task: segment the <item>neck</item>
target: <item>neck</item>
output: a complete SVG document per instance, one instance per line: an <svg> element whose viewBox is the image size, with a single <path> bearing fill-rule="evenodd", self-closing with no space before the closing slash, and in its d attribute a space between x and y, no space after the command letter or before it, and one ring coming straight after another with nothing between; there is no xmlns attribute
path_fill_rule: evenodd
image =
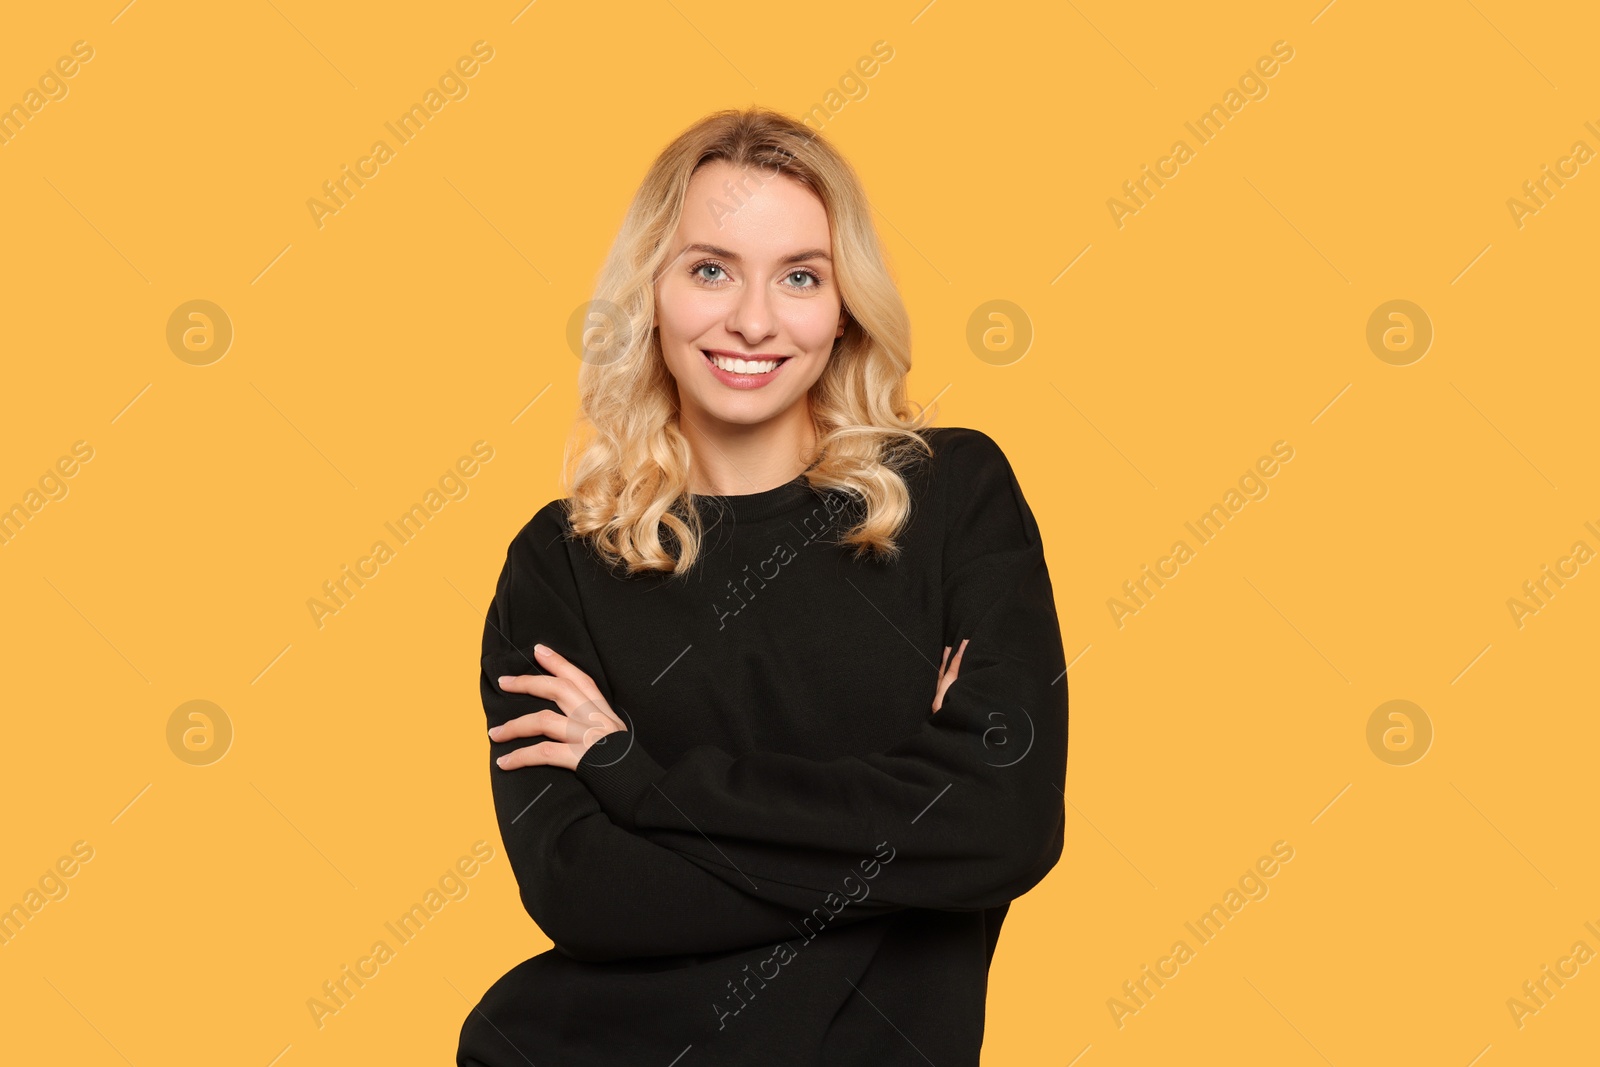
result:
<svg viewBox="0 0 1600 1067"><path fill-rule="evenodd" d="M693 455L689 492L698 495L744 495L761 492L787 483L805 471L812 461L816 438L807 404L797 404L780 416L759 425L728 424L702 416L686 419L680 416L679 426L690 442Z"/></svg>

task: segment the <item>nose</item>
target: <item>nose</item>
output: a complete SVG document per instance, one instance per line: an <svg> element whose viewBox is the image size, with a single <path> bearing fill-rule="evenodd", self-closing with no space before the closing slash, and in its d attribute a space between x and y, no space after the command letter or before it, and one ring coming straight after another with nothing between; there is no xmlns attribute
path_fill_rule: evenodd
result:
<svg viewBox="0 0 1600 1067"><path fill-rule="evenodd" d="M747 344L754 346L772 334L776 318L771 305L771 295L764 286L742 288L730 310L727 328L732 332L741 335Z"/></svg>

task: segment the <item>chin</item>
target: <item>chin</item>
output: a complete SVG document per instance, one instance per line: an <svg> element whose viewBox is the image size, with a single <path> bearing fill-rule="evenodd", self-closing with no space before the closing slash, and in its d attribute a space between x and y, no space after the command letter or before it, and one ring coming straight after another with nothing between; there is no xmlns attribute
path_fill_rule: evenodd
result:
<svg viewBox="0 0 1600 1067"><path fill-rule="evenodd" d="M730 425L753 426L767 422L788 409L795 402L777 403L764 400L758 403L738 404L717 403L701 405L702 410L719 421Z"/></svg>

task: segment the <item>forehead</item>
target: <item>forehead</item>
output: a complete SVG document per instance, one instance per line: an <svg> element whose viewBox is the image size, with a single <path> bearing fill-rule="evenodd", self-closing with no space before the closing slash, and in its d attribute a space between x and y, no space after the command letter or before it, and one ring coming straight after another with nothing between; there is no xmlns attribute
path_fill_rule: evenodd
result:
<svg viewBox="0 0 1600 1067"><path fill-rule="evenodd" d="M824 204L812 191L786 175L772 173L760 167L738 168L720 159L702 166L691 178L677 234L676 249L692 243L713 244L733 251L750 260L776 260L800 248L831 248L831 229Z"/></svg>

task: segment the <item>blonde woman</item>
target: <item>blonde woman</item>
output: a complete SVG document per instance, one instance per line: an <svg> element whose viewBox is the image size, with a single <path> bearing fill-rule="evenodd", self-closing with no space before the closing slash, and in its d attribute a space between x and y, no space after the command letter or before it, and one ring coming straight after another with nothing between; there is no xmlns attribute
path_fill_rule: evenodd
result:
<svg viewBox="0 0 1600 1067"><path fill-rule="evenodd" d="M980 430L929 427L907 398L911 331L851 166L802 123L761 108L711 114L660 153L633 200L591 303L602 323L579 371L580 421L567 457L569 495L540 509L511 541L484 628L480 688L490 730L491 782L501 833L528 913L554 944L495 982L463 1022L458 1065L977 1065L989 966L1009 902L1039 883L1062 855L1068 710L1063 649L1040 532L1003 451Z"/></svg>

